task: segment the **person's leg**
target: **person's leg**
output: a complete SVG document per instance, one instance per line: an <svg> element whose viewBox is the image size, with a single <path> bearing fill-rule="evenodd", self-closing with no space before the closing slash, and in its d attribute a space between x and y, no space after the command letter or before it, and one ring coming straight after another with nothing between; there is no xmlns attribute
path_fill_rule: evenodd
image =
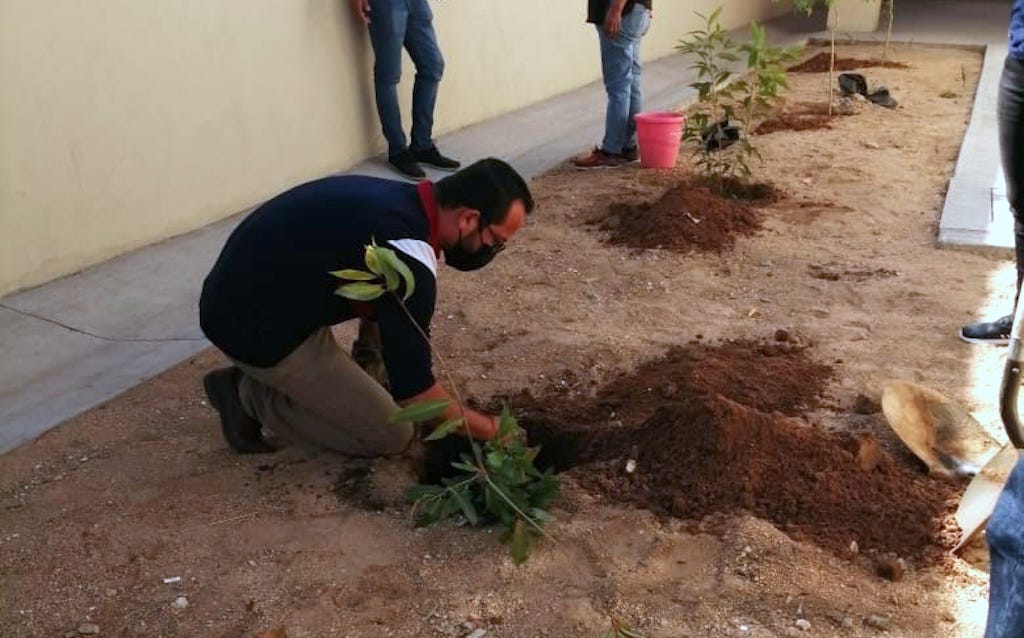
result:
<svg viewBox="0 0 1024 638"><path fill-rule="evenodd" d="M409 0L409 18L404 40L404 44L416 68L416 73L413 90L412 125L410 149L414 151L423 151L433 146L432 133L434 112L439 86L444 70L444 60L438 44L432 22L433 18L432 12L427 0Z"/></svg>
<svg viewBox="0 0 1024 638"><path fill-rule="evenodd" d="M639 30L639 34L633 43L631 49L631 80L630 95L627 124L623 151L634 151L637 147L635 116L643 110L642 70L641 49L642 38L648 31L650 24L650 12L641 5L636 5L631 13L631 18L634 13L637 21L635 26ZM630 29L635 25L630 24Z"/></svg>
<svg viewBox="0 0 1024 638"><path fill-rule="evenodd" d="M443 170L454 171L460 167L460 162L442 155L433 142L433 121L439 86L444 70L444 62L432 23L433 15L427 0L410 0L410 15L405 41L405 46L416 67L416 75L413 89L412 124L410 151L415 160Z"/></svg>
<svg viewBox="0 0 1024 638"><path fill-rule="evenodd" d="M988 617L985 638L1024 638L1024 463L1018 462L1001 494L986 529L986 536L990 551L990 587Z"/></svg>
<svg viewBox="0 0 1024 638"><path fill-rule="evenodd" d="M1001 78L998 100L998 115L1001 159L1006 185L1008 201L1015 218L1015 245L1017 276L1017 287L1014 306L1019 298L1024 269L1024 62L1008 56Z"/></svg>
<svg viewBox="0 0 1024 638"><path fill-rule="evenodd" d="M1007 56L1000 81L997 108L1000 150L1008 200L1015 219L1015 250L1017 274L1014 308L1020 295L1021 285L1024 280L1024 62ZM960 335L963 340L974 343L1004 344L1008 342L1013 318L1012 312L994 321L971 323L962 327Z"/></svg>
<svg viewBox="0 0 1024 638"><path fill-rule="evenodd" d="M388 143L390 157L396 156L406 150L406 138L403 129L397 91L397 86L401 77L401 58L409 17L406 0L370 0L370 23L368 28L375 58L374 65L374 80L376 105L383 133Z"/></svg>
<svg viewBox="0 0 1024 638"><path fill-rule="evenodd" d="M620 34L614 38L609 38L605 32L603 25L597 25L600 43L602 75L607 97L605 124L605 131L600 150L607 154L616 155L621 153L625 141L628 122L632 81L632 41Z"/></svg>
<svg viewBox="0 0 1024 638"><path fill-rule="evenodd" d="M340 349L329 328L322 328L315 333L273 368L259 368L238 364L244 375L239 386L239 398L246 412L264 426L288 438L298 439L354 456L374 456L402 453L414 435L412 425L390 423L389 419L399 408L384 388L363 371L354 360Z"/></svg>
<svg viewBox="0 0 1024 638"><path fill-rule="evenodd" d="M620 154L629 141L629 132L631 124L631 109L635 87L634 81L639 82L639 78L633 78L636 67L634 56L639 56L639 43L649 24L649 14L646 8L638 4L623 16L619 32L615 38L609 38L600 24L597 28L600 40L602 65L602 73L608 101L606 112L605 133L601 148L605 152L611 154Z"/></svg>

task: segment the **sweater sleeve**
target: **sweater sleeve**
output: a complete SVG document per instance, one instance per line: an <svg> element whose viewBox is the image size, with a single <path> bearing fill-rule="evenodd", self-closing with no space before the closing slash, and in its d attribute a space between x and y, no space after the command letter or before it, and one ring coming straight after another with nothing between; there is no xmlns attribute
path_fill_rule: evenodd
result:
<svg viewBox="0 0 1024 638"><path fill-rule="evenodd" d="M392 245L398 257L409 266L415 279L414 292L404 303L407 314L393 295L386 295L375 301L375 313L379 323L384 361L387 371L392 395L396 401L407 399L429 389L436 382L432 370L431 346L424 336L428 336L436 299L436 261L427 243L410 240L403 240ZM416 322L423 334L413 325L412 320ZM398 294L404 294L404 287Z"/></svg>

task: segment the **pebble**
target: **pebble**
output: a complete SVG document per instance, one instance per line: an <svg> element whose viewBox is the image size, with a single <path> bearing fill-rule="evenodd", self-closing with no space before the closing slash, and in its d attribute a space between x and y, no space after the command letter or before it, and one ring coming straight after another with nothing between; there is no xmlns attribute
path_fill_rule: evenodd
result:
<svg viewBox="0 0 1024 638"><path fill-rule="evenodd" d="M795 626L802 631L807 631L811 629L811 623L805 619L802 618L795 621Z"/></svg>
<svg viewBox="0 0 1024 638"><path fill-rule="evenodd" d="M187 597L183 596L179 596L173 601L172 606L177 609L184 609L188 607L189 603Z"/></svg>
<svg viewBox="0 0 1024 638"><path fill-rule="evenodd" d="M891 623L891 618L873 614L867 617L865 621L866 624L871 627L882 630L888 629Z"/></svg>
<svg viewBox="0 0 1024 638"><path fill-rule="evenodd" d="M841 624L842 628L847 629L852 629L854 625L854 621L852 617L847 616L842 619Z"/></svg>
<svg viewBox="0 0 1024 638"><path fill-rule="evenodd" d="M78 633L82 635L98 635L100 632L100 628L98 625L90 623L83 623L78 628Z"/></svg>
<svg viewBox="0 0 1024 638"><path fill-rule="evenodd" d="M483 638L487 633L485 629L479 628L468 634L467 634L465 638Z"/></svg>
<svg viewBox="0 0 1024 638"><path fill-rule="evenodd" d="M876 572L880 577L885 578L893 582L897 582L903 579L906 567L906 563L901 559L889 557L884 557L878 560L876 567Z"/></svg>

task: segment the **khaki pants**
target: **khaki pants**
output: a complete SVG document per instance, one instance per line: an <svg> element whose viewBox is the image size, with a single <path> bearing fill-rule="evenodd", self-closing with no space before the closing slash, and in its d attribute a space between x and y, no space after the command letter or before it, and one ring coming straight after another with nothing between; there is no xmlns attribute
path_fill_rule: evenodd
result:
<svg viewBox="0 0 1024 638"><path fill-rule="evenodd" d="M355 456L364 457L399 454L406 448L413 435L412 424L392 424L387 419L399 409L388 392L374 380L345 352L340 349L329 328L321 328L275 366L268 368L259 368L235 362L244 374L239 386L240 400L246 412L267 428L288 439L299 440Z"/></svg>

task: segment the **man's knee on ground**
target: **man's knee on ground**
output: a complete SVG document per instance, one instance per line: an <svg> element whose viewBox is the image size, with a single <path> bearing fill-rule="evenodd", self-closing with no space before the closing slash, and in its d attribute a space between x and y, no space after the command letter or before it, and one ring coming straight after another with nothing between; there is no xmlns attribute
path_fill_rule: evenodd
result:
<svg viewBox="0 0 1024 638"><path fill-rule="evenodd" d="M374 456L391 456L403 453L408 447L414 436L414 429L412 425L404 423L400 424L389 423L382 426L377 436L371 441L365 443L368 448L368 454Z"/></svg>

